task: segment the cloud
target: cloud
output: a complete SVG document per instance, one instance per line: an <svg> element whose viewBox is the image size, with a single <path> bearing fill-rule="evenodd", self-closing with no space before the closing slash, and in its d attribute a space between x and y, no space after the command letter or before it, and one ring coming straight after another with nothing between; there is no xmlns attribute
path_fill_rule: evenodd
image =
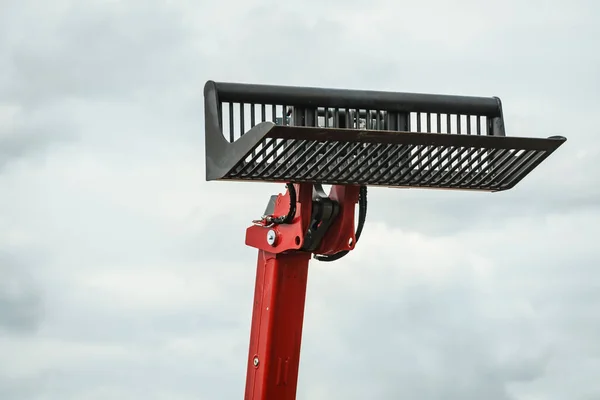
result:
<svg viewBox="0 0 600 400"><path fill-rule="evenodd" d="M42 303L40 290L34 279L26 274L27 267L19 265L7 255L0 253L0 330L9 333L24 334L34 332L39 326L42 321L43 313Z"/></svg>
<svg viewBox="0 0 600 400"><path fill-rule="evenodd" d="M341 262L311 264L298 399L362 398L477 399L587 399L597 397L598 275L595 231L599 221L596 160L600 147L593 115L598 106L595 4L589 1L480 4L472 1L419 3L376 1L366 8L361 2L293 3L262 1L200 3L189 1L92 1L83 3L63 0L49 4L32 1L6 2L0 21L0 290L0 399L237 399L243 394L256 252L244 246L245 228L263 212L268 196L284 189L280 185L204 182L202 87L207 79L230 81L501 96L509 135L541 137L562 134L570 140L512 191L497 194L370 189L368 222L357 249Z"/></svg>

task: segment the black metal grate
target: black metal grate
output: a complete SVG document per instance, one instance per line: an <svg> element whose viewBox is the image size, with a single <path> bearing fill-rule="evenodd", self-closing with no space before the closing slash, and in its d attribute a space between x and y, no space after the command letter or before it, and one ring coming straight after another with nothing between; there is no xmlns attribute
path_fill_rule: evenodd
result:
<svg viewBox="0 0 600 400"><path fill-rule="evenodd" d="M464 189L496 191L510 189L566 140L561 137L548 139L506 138L501 104L498 98L488 98L416 94L215 83L210 81L205 88L207 117L217 121L207 121L207 175L211 179L270 181L318 182L328 184L347 184ZM221 138L209 137L210 127ZM214 143L225 138L227 144Z"/></svg>
<svg viewBox="0 0 600 400"><path fill-rule="evenodd" d="M316 141L268 138L259 144L260 149L247 159L235 166L224 179L245 180L310 182L321 182L327 184L349 184L403 187L411 186L499 191L512 187L549 154L545 149L504 149L480 147L410 144Z"/></svg>

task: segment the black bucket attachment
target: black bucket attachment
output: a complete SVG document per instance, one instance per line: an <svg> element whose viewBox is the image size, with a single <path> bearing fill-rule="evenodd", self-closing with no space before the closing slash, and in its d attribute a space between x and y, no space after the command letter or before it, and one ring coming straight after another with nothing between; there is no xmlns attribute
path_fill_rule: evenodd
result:
<svg viewBox="0 0 600 400"><path fill-rule="evenodd" d="M224 180L366 185L373 186L437 188L500 191L512 188L565 141L565 137L536 138L506 137L500 99L475 97L258 85L208 82L205 86L206 168L207 180Z"/></svg>

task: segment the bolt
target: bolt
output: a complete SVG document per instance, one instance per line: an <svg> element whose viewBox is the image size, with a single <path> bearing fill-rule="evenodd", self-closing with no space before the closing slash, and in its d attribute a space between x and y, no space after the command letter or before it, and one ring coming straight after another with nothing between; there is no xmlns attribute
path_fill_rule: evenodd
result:
<svg viewBox="0 0 600 400"><path fill-rule="evenodd" d="M267 242L270 246L274 246L275 244L276 238L277 236L275 231L273 230L269 230L267 234Z"/></svg>
<svg viewBox="0 0 600 400"><path fill-rule="evenodd" d="M259 359L256 355L253 360L253 364L256 368L259 364Z"/></svg>

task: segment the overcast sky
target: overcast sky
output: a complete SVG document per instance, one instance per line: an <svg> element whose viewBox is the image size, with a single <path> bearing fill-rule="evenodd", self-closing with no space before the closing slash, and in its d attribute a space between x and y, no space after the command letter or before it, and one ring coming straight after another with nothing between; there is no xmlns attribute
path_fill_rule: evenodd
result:
<svg viewBox="0 0 600 400"><path fill-rule="evenodd" d="M492 96L502 97L508 135L542 137L561 134L570 140L512 191L493 194L440 191L371 189L368 222L356 251L338 263L311 263L298 399L600 400L600 250L597 246L600 221L600 130L597 122L600 106L600 6L592 0L412 1L296 1L238 0L50 1L0 0L0 400L241 399L243 395L255 269L256 250L244 246L245 227L261 214L270 195L283 189L278 185L204 182L203 85L208 80Z"/></svg>

